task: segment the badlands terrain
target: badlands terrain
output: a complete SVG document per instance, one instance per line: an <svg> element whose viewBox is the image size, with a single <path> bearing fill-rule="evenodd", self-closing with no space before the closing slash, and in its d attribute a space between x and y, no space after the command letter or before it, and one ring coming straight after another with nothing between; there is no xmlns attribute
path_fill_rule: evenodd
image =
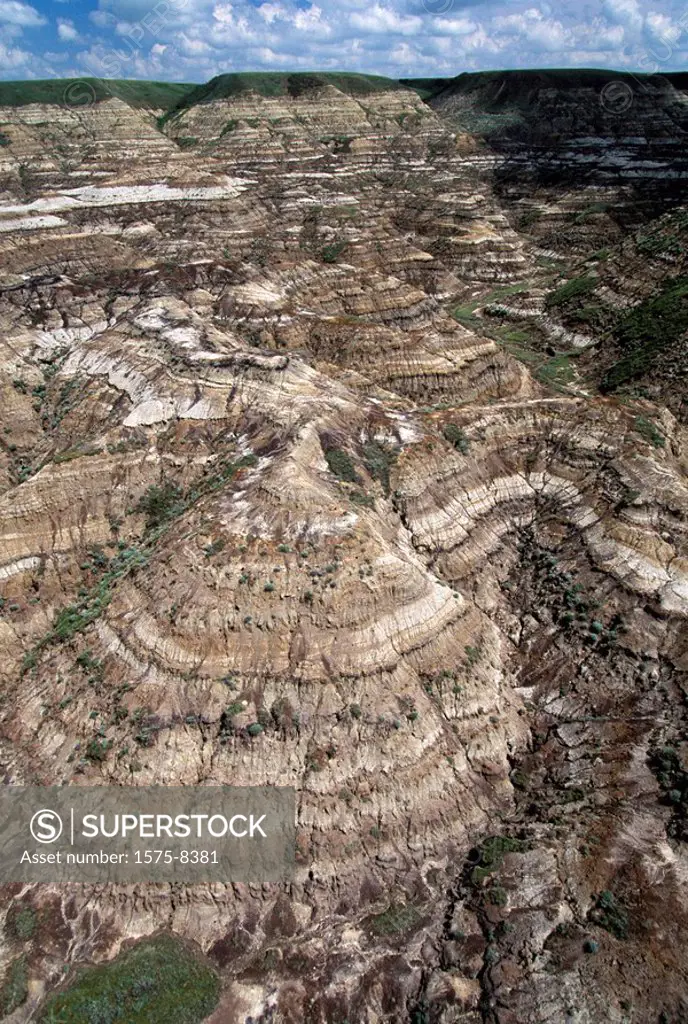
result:
<svg viewBox="0 0 688 1024"><path fill-rule="evenodd" d="M497 73L403 82L346 74L224 75L203 86L85 80L0 84L0 757L6 785L294 785L298 794L297 869L289 886L2 887L0 1014L10 1023L177 1024L677 1024L688 1019L688 294L686 182L688 178L688 75L645 78L583 71Z"/></svg>

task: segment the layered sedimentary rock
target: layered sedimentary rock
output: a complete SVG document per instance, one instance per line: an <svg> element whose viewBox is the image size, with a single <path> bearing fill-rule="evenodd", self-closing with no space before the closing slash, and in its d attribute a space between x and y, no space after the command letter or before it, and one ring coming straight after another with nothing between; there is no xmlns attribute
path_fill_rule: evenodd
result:
<svg viewBox="0 0 688 1024"><path fill-rule="evenodd" d="M605 255L594 240L580 265L590 191L565 194L550 182L530 198L555 228L568 216L576 237L552 250L523 217L524 197L503 187L504 148L407 88L294 76L272 92L219 79L164 113L109 95L78 109L31 104L3 109L0 301L5 329L0 340L0 742L6 783L291 784L298 790L298 845L295 878L288 887L213 886L4 891L3 961L25 957L31 985L13 1020L41 1019L42 999L61 980L63 964L110 960L125 943L165 929L196 943L222 976L222 996L211 1021L436 1022L682 1019L687 980L678 950L685 931L685 811L688 801L684 704L688 586L686 427L680 397L639 390L642 373L608 381L606 374L635 347L623 314L662 299L665 277L681 289L680 210L630 230L619 218ZM19 908L37 913L42 929L23 940L12 923ZM659 239L642 280L632 267L644 237ZM624 174L603 185L619 209L630 207ZM670 328L680 360L686 330L674 302Z"/></svg>

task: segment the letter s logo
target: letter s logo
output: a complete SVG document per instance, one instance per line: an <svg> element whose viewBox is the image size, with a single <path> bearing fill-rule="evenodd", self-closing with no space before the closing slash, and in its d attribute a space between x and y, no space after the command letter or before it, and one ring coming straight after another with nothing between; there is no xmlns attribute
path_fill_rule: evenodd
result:
<svg viewBox="0 0 688 1024"><path fill-rule="evenodd" d="M36 841L45 844L49 844L54 842L62 835L63 825L62 821L58 813L49 809L44 809L35 813L30 822L30 830L33 837Z"/></svg>

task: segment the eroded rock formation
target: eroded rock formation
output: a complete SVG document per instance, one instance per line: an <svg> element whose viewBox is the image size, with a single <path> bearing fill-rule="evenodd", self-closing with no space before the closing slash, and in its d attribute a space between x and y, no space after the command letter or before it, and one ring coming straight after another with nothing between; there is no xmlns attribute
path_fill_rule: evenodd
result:
<svg viewBox="0 0 688 1024"><path fill-rule="evenodd" d="M634 207L628 188L628 134L641 135L652 113L644 99L623 131L608 109L592 125L584 118L556 159L572 180L541 181L542 157L482 130L473 89L445 87L429 104L396 83L361 86L293 75L276 96L217 80L166 112L106 96L84 106L28 104L3 108L0 221L2 333L0 337L0 747L6 784L291 784L298 789L298 868L290 887L31 888L4 892L3 961L25 957L30 985L12 1020L41 1019L41 1003L68 963L109 960L129 941L166 929L198 944L222 975L218 1022L571 1022L683 1020L686 1013L686 696L688 588L684 285L685 216L666 188L667 168L685 177L682 126L661 120L664 165L655 169L660 210ZM646 304L670 320L672 347L641 348ZM19 907L36 914L41 927L23 939L12 923ZM599 173L579 181L577 169L584 131L594 133L583 153ZM528 161L539 182L524 201L522 175ZM529 95L516 80L509 102L527 108ZM605 218L587 237L579 227L589 216ZM686 101L671 83L671 110ZM597 103L600 84L581 84Z"/></svg>

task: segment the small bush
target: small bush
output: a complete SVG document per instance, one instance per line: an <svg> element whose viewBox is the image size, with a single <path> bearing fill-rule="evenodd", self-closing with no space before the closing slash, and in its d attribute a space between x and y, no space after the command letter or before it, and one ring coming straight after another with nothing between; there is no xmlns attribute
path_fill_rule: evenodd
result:
<svg viewBox="0 0 688 1024"><path fill-rule="evenodd" d="M106 759L108 750L110 745L108 741L94 738L90 740L86 748L85 755L91 762L101 762Z"/></svg>
<svg viewBox="0 0 688 1024"><path fill-rule="evenodd" d="M419 923L421 916L417 909L411 905L405 904L392 904L382 913L373 917L368 921L372 933L381 936L400 934L409 930Z"/></svg>
<svg viewBox="0 0 688 1024"><path fill-rule="evenodd" d="M447 423L444 427L442 433L444 438L457 450L463 454L467 454L470 449L470 443L464 431L454 423Z"/></svg>
<svg viewBox="0 0 688 1024"><path fill-rule="evenodd" d="M204 548L204 553L207 558L210 558L222 551L226 547L226 542L224 538L219 538Z"/></svg>
<svg viewBox="0 0 688 1024"><path fill-rule="evenodd" d="M598 283L596 278L586 276L575 278L570 280L549 294L546 299L545 303L548 308L553 308L564 305L576 298L588 294L594 290Z"/></svg>
<svg viewBox="0 0 688 1024"><path fill-rule="evenodd" d="M524 852L527 848L523 841L506 836L494 836L485 840L480 847L472 851L471 861L475 866L471 869L470 877L472 884L479 884L499 868L505 855L512 852Z"/></svg>
<svg viewBox="0 0 688 1024"><path fill-rule="evenodd" d="M20 956L11 962L8 967L0 991L0 1013L4 1017L10 1014L25 1002L28 994L28 974L25 956Z"/></svg>
<svg viewBox="0 0 688 1024"><path fill-rule="evenodd" d="M634 421L634 430L642 436L647 441L657 448L665 447L665 438L657 428L653 422L644 416L637 416Z"/></svg>
<svg viewBox="0 0 688 1024"><path fill-rule="evenodd" d="M9 910L6 927L10 934L22 941L28 941L33 938L36 931L37 923L37 918L36 911L30 905L16 905Z"/></svg>
<svg viewBox="0 0 688 1024"><path fill-rule="evenodd" d="M627 911L611 891L605 890L599 894L595 907L591 913L591 918L602 927L619 939L627 939L629 929L629 920Z"/></svg>
<svg viewBox="0 0 688 1024"><path fill-rule="evenodd" d="M389 479L391 467L398 457L398 450L389 445L371 441L364 446L363 452L365 465L372 478L380 482L386 495L390 492L390 483Z"/></svg>
<svg viewBox="0 0 688 1024"><path fill-rule="evenodd" d="M335 263L348 244L344 241L337 241L324 247L321 252L321 258L324 263L330 264Z"/></svg>
<svg viewBox="0 0 688 1024"><path fill-rule="evenodd" d="M356 471L350 456L343 450L339 448L332 447L326 449L324 453L326 461L331 472L339 479L345 482L356 483L361 483L360 478Z"/></svg>
<svg viewBox="0 0 688 1024"><path fill-rule="evenodd" d="M487 902L495 906L504 907L507 902L507 894L505 889L500 886L494 886L489 889L486 895Z"/></svg>
<svg viewBox="0 0 688 1024"><path fill-rule="evenodd" d="M151 485L139 500L134 510L135 512L145 514L147 518L146 529L152 530L168 522L183 510L182 493L181 488L170 482L166 482L160 486Z"/></svg>

